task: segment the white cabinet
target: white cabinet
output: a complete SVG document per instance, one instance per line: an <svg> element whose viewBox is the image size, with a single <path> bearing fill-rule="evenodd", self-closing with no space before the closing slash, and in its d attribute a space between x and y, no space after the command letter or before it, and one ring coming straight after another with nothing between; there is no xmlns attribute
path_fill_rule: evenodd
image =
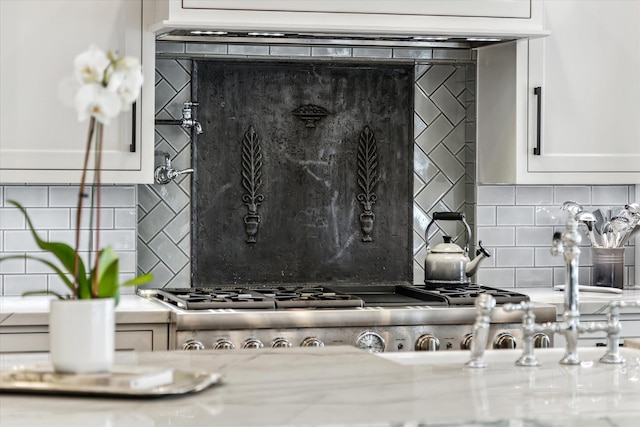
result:
<svg viewBox="0 0 640 427"><path fill-rule="evenodd" d="M627 184L640 183L640 48L640 1L547 1L544 6L545 26L551 33L549 37L514 42L478 49L477 133L478 181L483 183L550 184Z"/></svg>
<svg viewBox="0 0 640 427"><path fill-rule="evenodd" d="M146 116L153 115L153 87L154 79L153 36L143 39L143 0L98 0L86 1L34 0L30 1L2 0L0 4L0 46L1 62L0 85L1 119L0 128L0 183L40 182L78 183L80 179L89 122L78 123L74 108L65 104L59 91L64 92L64 82L73 74L73 58L93 44L104 50L115 50L120 55L133 55L142 59L146 82L141 99L137 102L135 112L124 113L105 127L102 181L106 183L128 183L151 182L153 173L153 122Z"/></svg>
<svg viewBox="0 0 640 427"><path fill-rule="evenodd" d="M362 34L480 36L499 35L530 35L542 33L541 0L398 0L394 1L382 0L356 1L330 0L223 1L215 0L157 0L155 23L151 30L159 32L174 29L242 31L268 31L358 33Z"/></svg>
<svg viewBox="0 0 640 427"><path fill-rule="evenodd" d="M120 324L116 326L115 345L117 351L164 351L168 349L168 324ZM49 352L49 335L47 326L10 326L0 328L0 354L7 353L22 353Z"/></svg>
<svg viewBox="0 0 640 427"><path fill-rule="evenodd" d="M529 18L531 13L531 0L458 0L454 1L446 0L396 0L391 2L387 0L354 1L334 0L325 0L321 1L313 0L274 0L267 2L261 0L245 1L229 0L182 0L183 9L205 9L291 11L315 12L354 13L372 13L395 14L456 16Z"/></svg>

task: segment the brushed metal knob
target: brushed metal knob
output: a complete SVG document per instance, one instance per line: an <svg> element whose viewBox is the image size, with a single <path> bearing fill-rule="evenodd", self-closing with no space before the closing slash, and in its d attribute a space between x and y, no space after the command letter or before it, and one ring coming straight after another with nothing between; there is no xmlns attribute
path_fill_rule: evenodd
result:
<svg viewBox="0 0 640 427"><path fill-rule="evenodd" d="M319 339L315 337L307 337L301 342L300 346L303 347L324 347L324 343Z"/></svg>
<svg viewBox="0 0 640 427"><path fill-rule="evenodd" d="M242 346L243 349L248 349L252 348L254 349L261 348L265 345L259 340L255 338L249 338L244 341L244 342Z"/></svg>
<svg viewBox="0 0 640 427"><path fill-rule="evenodd" d="M534 347L537 348L548 348L551 346L550 339L548 335L544 333L536 333L533 338L534 342Z"/></svg>
<svg viewBox="0 0 640 427"><path fill-rule="evenodd" d="M461 351L462 350L470 350L473 339L473 334L471 333L467 333L463 338L460 344Z"/></svg>
<svg viewBox="0 0 640 427"><path fill-rule="evenodd" d="M502 332L497 335L493 345L493 349L516 349L516 340L514 336L510 333L506 332Z"/></svg>
<svg viewBox="0 0 640 427"><path fill-rule="evenodd" d="M213 347L213 349L227 350L234 349L235 347L233 343L228 339L224 338L221 338L216 341Z"/></svg>
<svg viewBox="0 0 640 427"><path fill-rule="evenodd" d="M206 348L205 347L201 342L194 339L189 339L182 345L182 349L191 351L192 350L203 350Z"/></svg>
<svg viewBox="0 0 640 427"><path fill-rule="evenodd" d="M430 334L421 335L417 340L415 344L415 351L435 351L439 350L440 346L440 342L439 342L438 338Z"/></svg>
<svg viewBox="0 0 640 427"><path fill-rule="evenodd" d="M273 348L287 348L292 347L291 341L290 343L286 338L280 337L273 339L271 346Z"/></svg>

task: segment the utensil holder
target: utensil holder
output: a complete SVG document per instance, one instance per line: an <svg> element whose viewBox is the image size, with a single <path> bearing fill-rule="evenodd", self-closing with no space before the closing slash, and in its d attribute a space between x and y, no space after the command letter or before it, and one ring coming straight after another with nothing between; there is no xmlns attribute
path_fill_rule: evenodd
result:
<svg viewBox="0 0 640 427"><path fill-rule="evenodd" d="M622 289L624 277L624 255L625 247L621 248L592 248L593 260L592 282L593 286L612 287Z"/></svg>

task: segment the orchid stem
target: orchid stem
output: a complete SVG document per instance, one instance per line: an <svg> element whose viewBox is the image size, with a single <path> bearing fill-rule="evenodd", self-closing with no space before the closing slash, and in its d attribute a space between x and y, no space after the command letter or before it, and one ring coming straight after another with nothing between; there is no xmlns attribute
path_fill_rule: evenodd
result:
<svg viewBox="0 0 640 427"><path fill-rule="evenodd" d="M97 139L96 144L96 170L94 175L94 179L96 196L96 213L95 230L96 234L95 239L95 246L96 258L94 271L93 296L97 298L99 293L99 276L100 242L100 224L101 202L101 165L103 145L103 125L98 122L96 136Z"/></svg>
<svg viewBox="0 0 640 427"><path fill-rule="evenodd" d="M78 293L79 246L80 244L80 232L82 212L83 204L83 200L86 196L85 191L86 176L88 167L88 162L91 145L93 138L96 121L94 117L91 117L89 127L86 147L82 172L78 201L76 220L75 247L74 267L73 278L73 295L77 297Z"/></svg>

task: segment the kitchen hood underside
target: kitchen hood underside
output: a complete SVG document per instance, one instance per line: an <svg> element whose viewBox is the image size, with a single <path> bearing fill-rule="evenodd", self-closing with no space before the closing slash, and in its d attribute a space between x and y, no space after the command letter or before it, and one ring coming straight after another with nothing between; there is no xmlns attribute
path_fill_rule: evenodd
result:
<svg viewBox="0 0 640 427"><path fill-rule="evenodd" d="M387 34L357 34L282 32L249 31L235 32L193 29L187 30L181 29L171 31L157 35L155 40L162 41L195 42L204 43L231 44L259 44L282 45L331 46L383 47L390 48L427 48L450 49L469 49L514 40L514 37L479 37L437 36L432 35L424 36L393 35Z"/></svg>

